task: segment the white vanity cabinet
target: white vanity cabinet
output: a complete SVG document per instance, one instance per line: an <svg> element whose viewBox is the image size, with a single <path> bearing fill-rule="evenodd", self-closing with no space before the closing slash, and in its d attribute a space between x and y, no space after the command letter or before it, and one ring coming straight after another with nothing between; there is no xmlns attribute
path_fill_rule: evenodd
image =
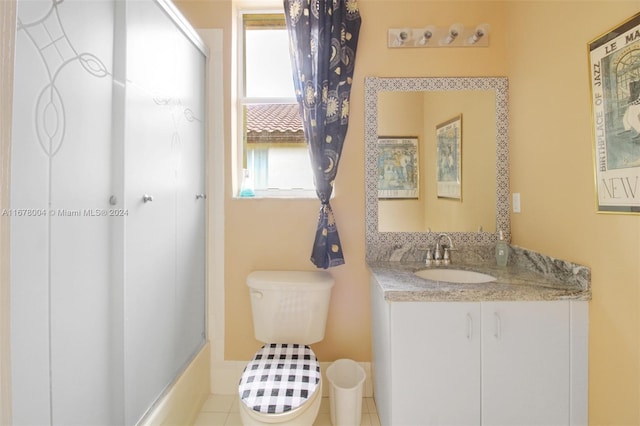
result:
<svg viewBox="0 0 640 426"><path fill-rule="evenodd" d="M372 289L373 362L376 402L382 425L563 425L587 423L586 381L587 377L587 302L583 301L409 302L387 302L374 279Z"/></svg>

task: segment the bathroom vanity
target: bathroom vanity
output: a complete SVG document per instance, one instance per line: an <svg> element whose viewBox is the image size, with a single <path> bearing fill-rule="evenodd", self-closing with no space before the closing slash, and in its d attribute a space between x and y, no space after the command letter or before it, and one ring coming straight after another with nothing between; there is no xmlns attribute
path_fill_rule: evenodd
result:
<svg viewBox="0 0 640 426"><path fill-rule="evenodd" d="M496 276L496 282L473 284L437 282L416 277L413 272L424 267L421 263L370 262L373 341L373 364L376 402L382 425L479 425L510 424L565 425L587 423L587 382L588 290L580 283L568 284L515 267L508 268L456 265L456 268L469 268Z"/></svg>
<svg viewBox="0 0 640 426"><path fill-rule="evenodd" d="M366 77L365 86L366 256L371 275L371 295L374 395L382 425L588 425L588 302L590 298L590 270L585 267L509 245L510 256L507 267L496 267L495 248L500 234L511 241L508 138L508 80L503 77L456 77L418 78ZM386 186L385 146L380 143L392 135L406 135L418 145L411 170L421 169L418 178L406 182L418 195L409 199L390 196ZM441 197L438 189L443 141L437 139L435 130L452 117L461 117L464 152L452 150L462 157L457 183L462 195L458 197ZM438 251L445 235L451 255L446 266L436 255L427 267L424 259ZM422 278L415 272L430 269Z"/></svg>

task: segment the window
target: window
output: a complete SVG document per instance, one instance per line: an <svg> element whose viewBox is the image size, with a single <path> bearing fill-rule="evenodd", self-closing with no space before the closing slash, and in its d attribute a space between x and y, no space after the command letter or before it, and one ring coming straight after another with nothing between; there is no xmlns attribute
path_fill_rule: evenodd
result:
<svg viewBox="0 0 640 426"><path fill-rule="evenodd" d="M289 52L289 43L284 14L274 14L242 13L242 60L239 105L240 129L242 136L241 168L248 169L256 196L288 196L315 197L312 172L297 103L295 96Z"/></svg>

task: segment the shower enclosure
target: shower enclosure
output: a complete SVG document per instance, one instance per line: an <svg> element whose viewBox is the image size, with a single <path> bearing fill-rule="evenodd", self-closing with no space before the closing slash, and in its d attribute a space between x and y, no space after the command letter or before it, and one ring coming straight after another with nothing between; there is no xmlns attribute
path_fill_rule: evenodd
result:
<svg viewBox="0 0 640 426"><path fill-rule="evenodd" d="M11 309L12 391L14 424L107 425L136 424L179 375L205 343L205 128L205 49L200 39L168 0L19 0L15 68L11 192L11 233Z"/></svg>

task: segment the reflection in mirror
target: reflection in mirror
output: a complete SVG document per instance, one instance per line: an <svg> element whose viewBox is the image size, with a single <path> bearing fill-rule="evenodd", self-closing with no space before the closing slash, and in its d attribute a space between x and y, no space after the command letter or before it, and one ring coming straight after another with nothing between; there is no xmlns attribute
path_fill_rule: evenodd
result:
<svg viewBox="0 0 640 426"><path fill-rule="evenodd" d="M479 90L475 91L426 91L404 92L383 91L378 94L378 136L412 135L417 137L419 146L416 178L418 183L418 199L378 199L378 231L383 232L424 232L430 229L448 231L474 232L481 229L487 232L495 232L496 206L495 142L496 138L495 119L495 90ZM442 149L438 150L437 127L456 116L461 116L460 172L459 179L461 190L460 198L446 198L437 189L439 171L453 159L452 155L445 156ZM458 150L453 152L457 157Z"/></svg>
<svg viewBox="0 0 640 426"><path fill-rule="evenodd" d="M434 239L437 233L448 232L456 244L494 244L501 229L510 240L508 162L508 128L507 79L502 77L478 78L463 77L451 78L388 78L368 77L365 81L366 202L367 215L366 232L368 247L411 244L426 244ZM418 199L378 199L379 163L378 137L410 137L418 139ZM460 178L462 196L454 198L438 197L437 185L438 175L438 157L436 127L457 116L462 116Z"/></svg>

